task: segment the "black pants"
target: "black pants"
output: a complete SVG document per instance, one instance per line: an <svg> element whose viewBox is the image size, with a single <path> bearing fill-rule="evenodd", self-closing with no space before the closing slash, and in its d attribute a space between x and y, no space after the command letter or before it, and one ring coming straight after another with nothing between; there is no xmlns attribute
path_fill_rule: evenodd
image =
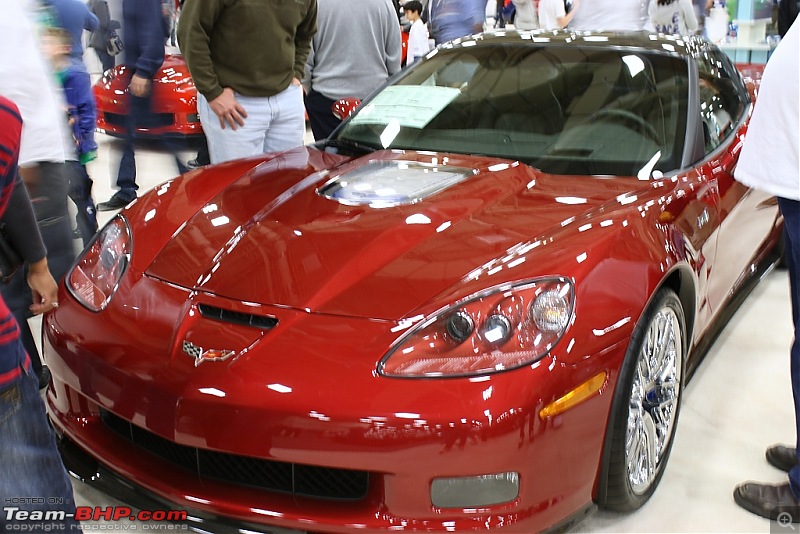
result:
<svg viewBox="0 0 800 534"><path fill-rule="evenodd" d="M332 110L332 105L336 102L328 98L312 89L309 93L304 96L305 105L313 135L316 140L326 139L342 121L334 116Z"/></svg>
<svg viewBox="0 0 800 534"><path fill-rule="evenodd" d="M84 246L88 245L89 241L93 238L98 229L98 224L95 204L91 194L93 183L88 174L85 166L76 161L67 162L69 177L69 196L77 208L76 221L77 228L81 236Z"/></svg>

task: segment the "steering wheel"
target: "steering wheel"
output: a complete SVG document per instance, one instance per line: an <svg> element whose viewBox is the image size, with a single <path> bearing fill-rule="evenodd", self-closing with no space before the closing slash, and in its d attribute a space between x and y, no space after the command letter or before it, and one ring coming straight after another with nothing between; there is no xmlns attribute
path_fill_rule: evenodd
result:
<svg viewBox="0 0 800 534"><path fill-rule="evenodd" d="M650 140L654 141L657 145L661 146L661 142L660 137L655 128L642 117L637 114L627 110L615 108L605 108L597 111L588 118L588 122L592 122L600 120L616 119L620 119L624 122L633 123L639 131L645 133Z"/></svg>

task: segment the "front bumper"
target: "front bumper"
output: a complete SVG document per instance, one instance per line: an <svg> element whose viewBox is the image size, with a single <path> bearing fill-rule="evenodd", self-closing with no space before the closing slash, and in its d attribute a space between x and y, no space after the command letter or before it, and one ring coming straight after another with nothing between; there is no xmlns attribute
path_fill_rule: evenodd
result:
<svg viewBox="0 0 800 534"><path fill-rule="evenodd" d="M385 531L397 530L456 531L502 529L516 533L548 530L591 508L612 390L625 347L618 344L576 366L563 365L554 356L530 367L486 377L442 380L389 379L373 375L375 360L353 357L343 364L340 354L381 353L385 325L361 319L355 325L340 317L315 317L288 310L273 310L292 329L270 334L244 358L234 362L211 362L195 367L191 359L171 351L176 342L167 332L184 323L190 298L183 290L143 277L136 290L126 290L125 314L116 300L104 313L92 314L62 293L62 306L46 318L44 350L55 379L47 395L49 414L64 443L92 460L82 478L117 481L107 492L124 499L118 488L130 487L174 509L190 509L195 517L250 525L250 530L279 528L318 532ZM101 413L178 448L268 461L284 465L366 472L370 480L363 498L340 500L266 489L198 475L167 455L155 455L109 426ZM439 509L431 504L430 492L432 479L510 472L520 473L520 491L517 500L483 508ZM597 395L552 419L541 420L538 410L599 370L607 370L609 384ZM136 301L139 290L151 296L158 285L158 316L131 317L132 310L153 309L152 298ZM330 331L342 332L336 356L313 359L312 354L331 354ZM80 473L70 456L64 454L72 472ZM278 394L271 387L277 384L291 392Z"/></svg>

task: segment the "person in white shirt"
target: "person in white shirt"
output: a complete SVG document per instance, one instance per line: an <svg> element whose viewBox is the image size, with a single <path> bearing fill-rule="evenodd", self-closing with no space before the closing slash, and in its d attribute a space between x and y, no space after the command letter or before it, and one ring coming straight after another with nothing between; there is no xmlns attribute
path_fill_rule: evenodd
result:
<svg viewBox="0 0 800 534"><path fill-rule="evenodd" d="M764 70L758 95L734 174L737 181L759 190L775 195L784 221L785 248L784 253L788 271L794 329L794 337L790 350L790 370L795 413L795 436L800 438L800 138L798 94L800 87L798 52L800 48L800 23L794 22L771 56ZM789 473L779 484L766 484L751 482L741 484L734 490L734 500L738 505L755 514L776 521L782 527L800 522L800 467L798 461L797 441L791 446L775 445L767 448L766 459L770 464ZM774 398L763 399L759 402L778 403L784 400L776 394Z"/></svg>
<svg viewBox="0 0 800 534"><path fill-rule="evenodd" d="M571 22L578 10L579 4L579 0L574 0L572 7L568 14L563 0L540 0L538 8L539 27L543 29L563 29Z"/></svg>
<svg viewBox="0 0 800 534"><path fill-rule="evenodd" d="M693 4L691 0L654 0L650 2L649 13L649 18L656 32L667 34L672 34L687 35L695 32L698 27L698 23Z"/></svg>
<svg viewBox="0 0 800 534"><path fill-rule="evenodd" d="M418 0L411 0L403 5L403 11L408 21L412 23L409 33L408 46L406 61L406 65L410 65L427 54L430 50L429 45L429 36L427 28L421 19L422 5Z"/></svg>
<svg viewBox="0 0 800 534"><path fill-rule="evenodd" d="M531 30L539 28L534 0L514 0L514 4L516 8L516 13L513 24L516 29L525 30Z"/></svg>
<svg viewBox="0 0 800 534"><path fill-rule="evenodd" d="M584 3L569 25L570 29L581 31L639 31L645 28L648 22L648 8L649 0L591 0Z"/></svg>

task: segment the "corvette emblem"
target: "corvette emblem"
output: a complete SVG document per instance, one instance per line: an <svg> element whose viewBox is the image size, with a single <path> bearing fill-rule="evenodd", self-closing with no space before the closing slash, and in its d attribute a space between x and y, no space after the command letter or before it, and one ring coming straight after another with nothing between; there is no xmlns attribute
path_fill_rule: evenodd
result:
<svg viewBox="0 0 800 534"><path fill-rule="evenodd" d="M182 348L185 353L194 359L195 368L205 361L224 361L233 355L234 351L230 350L210 349L206 350L186 340L182 341Z"/></svg>

